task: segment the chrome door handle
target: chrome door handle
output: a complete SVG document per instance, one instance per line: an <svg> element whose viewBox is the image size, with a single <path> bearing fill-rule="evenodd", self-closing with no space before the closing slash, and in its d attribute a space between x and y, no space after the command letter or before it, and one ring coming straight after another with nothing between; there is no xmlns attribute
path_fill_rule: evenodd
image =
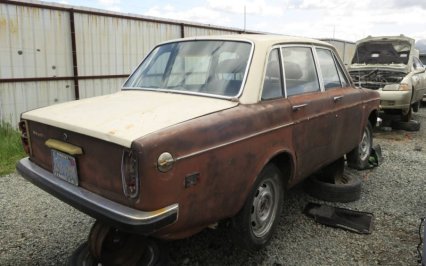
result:
<svg viewBox="0 0 426 266"><path fill-rule="evenodd" d="M298 111L303 108L307 106L306 102L305 104L296 105L292 106L292 110L294 111Z"/></svg>
<svg viewBox="0 0 426 266"><path fill-rule="evenodd" d="M343 96L335 96L334 95L333 100L335 103L341 100L342 100Z"/></svg>

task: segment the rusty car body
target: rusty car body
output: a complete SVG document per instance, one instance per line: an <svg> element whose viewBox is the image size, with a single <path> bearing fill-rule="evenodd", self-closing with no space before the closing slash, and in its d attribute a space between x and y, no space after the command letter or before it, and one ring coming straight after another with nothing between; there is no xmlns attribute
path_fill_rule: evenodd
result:
<svg viewBox="0 0 426 266"><path fill-rule="evenodd" d="M360 86L379 91L381 98L380 108L386 113L399 114L405 122L411 120L412 111L417 112L423 98L426 93L426 76L425 69L422 63L419 59L419 52L415 47L414 39L401 35L399 36L368 37L358 41L356 45L356 50L351 64L348 69L355 83Z"/></svg>
<svg viewBox="0 0 426 266"><path fill-rule="evenodd" d="M253 250L263 247L270 239L281 212L284 192L320 168L347 154L352 154L353 160L367 160L371 149L371 128L376 122L380 95L374 91L355 87L334 48L330 44L310 39L269 35L235 35L231 36L199 37L174 40L157 45L129 78L119 93L55 105L23 113L20 124L24 146L29 156L18 163L17 168L22 176L53 195L86 213L120 230L163 239L177 239L190 236L217 222L231 219L234 231L245 247Z"/></svg>

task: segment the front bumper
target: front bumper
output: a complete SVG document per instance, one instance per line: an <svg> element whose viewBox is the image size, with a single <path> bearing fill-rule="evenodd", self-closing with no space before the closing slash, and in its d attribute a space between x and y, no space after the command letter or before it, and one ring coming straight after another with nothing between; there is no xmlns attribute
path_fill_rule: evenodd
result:
<svg viewBox="0 0 426 266"><path fill-rule="evenodd" d="M160 229L177 221L179 208L178 204L173 204L158 210L147 212L131 208L127 206L117 203L85 189L74 185L58 178L51 173L31 162L28 157L19 161L17 165L18 172L25 178L37 186L65 202L85 213L95 218L110 224L115 227L124 231L147 235L152 233Z"/></svg>
<svg viewBox="0 0 426 266"><path fill-rule="evenodd" d="M409 110L409 109L411 105L410 103L411 99L411 92L407 91L385 91L381 90L379 91L380 95L380 109L399 109L405 111Z"/></svg>

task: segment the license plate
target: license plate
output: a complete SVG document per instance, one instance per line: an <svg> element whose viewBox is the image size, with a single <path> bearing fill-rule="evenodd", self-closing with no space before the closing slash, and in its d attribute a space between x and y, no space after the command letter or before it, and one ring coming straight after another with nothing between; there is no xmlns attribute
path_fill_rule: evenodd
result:
<svg viewBox="0 0 426 266"><path fill-rule="evenodd" d="M68 182L77 186L78 182L77 167L75 158L69 155L55 150L51 150L52 156L53 174L58 177Z"/></svg>

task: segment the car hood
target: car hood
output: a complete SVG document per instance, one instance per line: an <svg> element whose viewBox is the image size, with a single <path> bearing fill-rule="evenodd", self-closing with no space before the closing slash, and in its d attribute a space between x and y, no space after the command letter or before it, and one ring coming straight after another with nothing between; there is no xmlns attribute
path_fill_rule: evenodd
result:
<svg viewBox="0 0 426 266"><path fill-rule="evenodd" d="M167 127L201 116L236 106L239 103L226 100L188 95L143 91L122 91L114 94L59 104L23 113L22 118L42 123L87 135L124 146L130 147L133 140Z"/></svg>

